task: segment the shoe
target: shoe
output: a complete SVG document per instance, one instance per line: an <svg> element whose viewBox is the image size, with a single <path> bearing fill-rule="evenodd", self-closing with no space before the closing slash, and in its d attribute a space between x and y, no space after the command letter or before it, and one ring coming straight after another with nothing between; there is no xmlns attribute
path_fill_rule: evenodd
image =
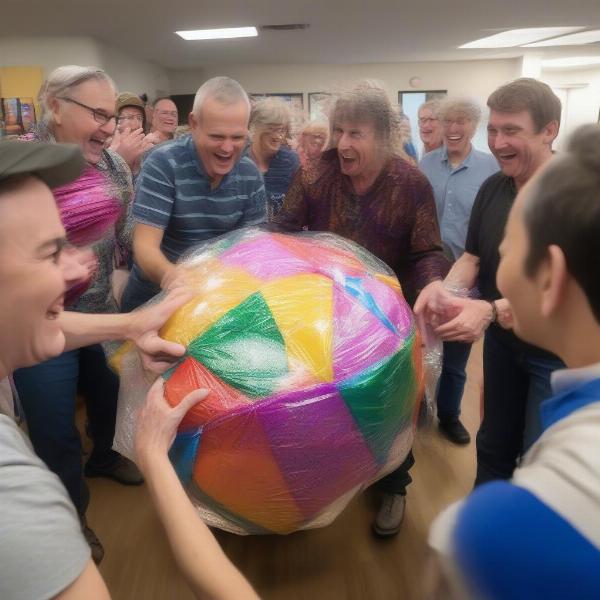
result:
<svg viewBox="0 0 600 600"><path fill-rule="evenodd" d="M99 565L102 560L104 556L104 549L100 541L93 530L88 526L84 516L82 519L82 532L89 546L90 546L92 558L95 564Z"/></svg>
<svg viewBox="0 0 600 600"><path fill-rule="evenodd" d="M452 420L439 420L439 429L445 437L455 444L460 445L466 445L470 443L471 438L469 433L458 419Z"/></svg>
<svg viewBox="0 0 600 600"><path fill-rule="evenodd" d="M85 476L90 478L101 477L112 479L124 485L140 485L144 482L143 478L136 465L127 458L121 456L113 463L106 467L98 467L86 465L84 470Z"/></svg>
<svg viewBox="0 0 600 600"><path fill-rule="evenodd" d="M405 495L385 493L383 497L381 505L372 527L375 534L381 537L388 537L396 535L400 530L404 518L406 502Z"/></svg>

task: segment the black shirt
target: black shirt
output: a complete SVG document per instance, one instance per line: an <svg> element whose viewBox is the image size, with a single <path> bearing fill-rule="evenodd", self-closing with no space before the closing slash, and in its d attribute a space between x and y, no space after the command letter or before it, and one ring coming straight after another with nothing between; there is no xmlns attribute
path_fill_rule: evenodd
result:
<svg viewBox="0 0 600 600"><path fill-rule="evenodd" d="M466 252L480 258L478 281L478 287L482 298L486 300L496 300L502 297L496 285L496 274L500 263L499 247L502 241L509 214L517 194L516 187L513 178L507 176L500 171L487 179L482 185L476 197L471 214L465 247ZM512 331L504 329L498 325L492 324L492 331L505 342L512 345L518 350L547 358L556 358L555 356L539 348L526 343L517 338Z"/></svg>

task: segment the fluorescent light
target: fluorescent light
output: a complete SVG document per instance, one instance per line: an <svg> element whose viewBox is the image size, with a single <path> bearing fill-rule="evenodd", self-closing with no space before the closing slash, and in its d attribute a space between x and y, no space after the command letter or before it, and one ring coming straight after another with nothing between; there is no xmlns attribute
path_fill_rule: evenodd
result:
<svg viewBox="0 0 600 600"><path fill-rule="evenodd" d="M543 68L562 68L582 66L600 65L600 56L583 56L579 57L569 57L563 58L542 60L541 64Z"/></svg>
<svg viewBox="0 0 600 600"><path fill-rule="evenodd" d="M600 41L600 30L591 30L551 39L525 45L528 47L543 47L550 46L573 45L581 45Z"/></svg>
<svg viewBox="0 0 600 600"><path fill-rule="evenodd" d="M254 37L258 35L256 27L240 27L236 28L210 29L202 30L176 31L175 33L186 40L199 40L222 39L248 37Z"/></svg>
<svg viewBox="0 0 600 600"><path fill-rule="evenodd" d="M585 27L557 27L537 28L515 29L506 31L459 46L460 49L481 48L493 48L514 47L545 39L578 31Z"/></svg>

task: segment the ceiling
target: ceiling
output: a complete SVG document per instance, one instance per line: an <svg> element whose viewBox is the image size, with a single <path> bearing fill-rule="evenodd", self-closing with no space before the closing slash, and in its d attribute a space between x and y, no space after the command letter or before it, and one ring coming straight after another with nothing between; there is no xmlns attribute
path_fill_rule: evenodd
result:
<svg viewBox="0 0 600 600"><path fill-rule="evenodd" d="M117 0L2 0L0 36L65 35L91 36L140 58L173 69L194 68L216 63L335 63L339 64L428 61L516 57L528 52L541 53L540 49L458 50L457 46L502 30L527 27L576 26L600 28L600 0L480 0L476 2L469 0L414 0L404 3L391 0L220 0L146 0L142 2ZM175 30L236 26L281 24L310 23L308 30L285 32L261 32L257 38L186 42L174 34ZM600 43L561 50L545 49L541 51L545 55L600 54Z"/></svg>

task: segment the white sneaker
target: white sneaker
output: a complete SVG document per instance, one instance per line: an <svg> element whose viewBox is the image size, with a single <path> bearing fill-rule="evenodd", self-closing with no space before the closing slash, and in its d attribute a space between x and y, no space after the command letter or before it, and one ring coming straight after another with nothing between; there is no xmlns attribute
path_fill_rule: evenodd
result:
<svg viewBox="0 0 600 600"><path fill-rule="evenodd" d="M372 527L376 535L383 537L387 537L396 535L400 529L404 518L406 502L405 495L385 493L383 497L381 505Z"/></svg>

